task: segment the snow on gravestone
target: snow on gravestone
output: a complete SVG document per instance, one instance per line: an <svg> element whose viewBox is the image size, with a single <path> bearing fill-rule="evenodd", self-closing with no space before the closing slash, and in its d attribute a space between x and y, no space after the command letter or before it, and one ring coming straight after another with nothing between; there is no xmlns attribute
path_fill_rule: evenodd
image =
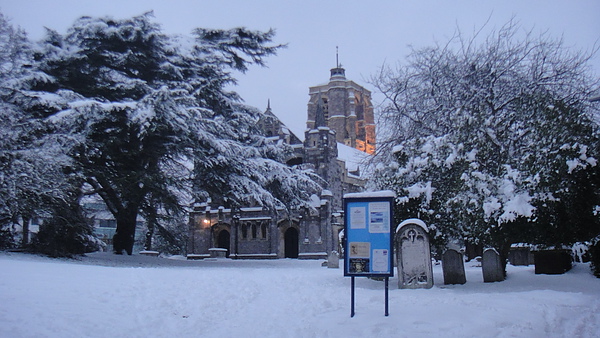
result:
<svg viewBox="0 0 600 338"><path fill-rule="evenodd" d="M399 224L396 230L397 265L399 281L399 288L404 289L431 288L433 285L433 276L429 240L425 223L418 219L409 219Z"/></svg>
<svg viewBox="0 0 600 338"><path fill-rule="evenodd" d="M504 280L504 272L498 252L492 248L488 248L483 252L482 263L482 269L484 282L495 282Z"/></svg>
<svg viewBox="0 0 600 338"><path fill-rule="evenodd" d="M456 250L452 249L447 249L442 256L442 265L444 281L444 284L466 284L466 279L464 265L463 255Z"/></svg>

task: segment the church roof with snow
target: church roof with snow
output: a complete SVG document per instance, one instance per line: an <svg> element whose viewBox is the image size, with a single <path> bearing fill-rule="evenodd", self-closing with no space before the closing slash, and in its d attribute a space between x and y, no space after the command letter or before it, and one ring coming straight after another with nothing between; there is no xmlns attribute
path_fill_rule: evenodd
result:
<svg viewBox="0 0 600 338"><path fill-rule="evenodd" d="M362 177L366 177L367 169L367 165L370 160L373 156L357 149L338 142L338 159L344 161L346 164L346 168L349 173L358 173L357 177L358 176Z"/></svg>

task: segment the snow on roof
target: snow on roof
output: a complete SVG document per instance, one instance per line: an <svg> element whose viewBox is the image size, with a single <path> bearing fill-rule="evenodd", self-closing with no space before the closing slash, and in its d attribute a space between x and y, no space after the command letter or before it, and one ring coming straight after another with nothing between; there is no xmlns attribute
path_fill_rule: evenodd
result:
<svg viewBox="0 0 600 338"><path fill-rule="evenodd" d="M371 155L354 148L338 142L337 146L338 148L338 158L346 163L346 169L350 172L356 171L360 168L363 169L368 160L370 159ZM361 174L365 170L360 170Z"/></svg>
<svg viewBox="0 0 600 338"><path fill-rule="evenodd" d="M318 129L307 129L307 130L310 134L314 134L319 132L320 130L329 131L330 135L331 134L335 133L328 127L318 127Z"/></svg>
<svg viewBox="0 0 600 338"><path fill-rule="evenodd" d="M428 234L429 231L424 221L421 220L416 218L410 218L412 219L408 219L400 223L396 228L396 232L397 232L404 226L410 224L414 224L419 226L423 228L425 232L427 232Z"/></svg>
<svg viewBox="0 0 600 338"><path fill-rule="evenodd" d="M282 133L286 135L293 134L290 129L281 122L281 129Z"/></svg>
<svg viewBox="0 0 600 338"><path fill-rule="evenodd" d="M333 196L333 193L329 190L325 189L321 192L321 196Z"/></svg>
<svg viewBox="0 0 600 338"><path fill-rule="evenodd" d="M263 208L261 207L244 207L239 209L243 212L258 212L263 211Z"/></svg>
<svg viewBox="0 0 600 338"><path fill-rule="evenodd" d="M249 217L241 218L238 220L243 221L249 221L266 220L271 220L272 218L273 217L266 216L264 217Z"/></svg>
<svg viewBox="0 0 600 338"><path fill-rule="evenodd" d="M381 190L383 191L364 192L354 193L350 193L344 194L344 198L363 198L382 197L390 197L394 198L396 196L394 192L390 190Z"/></svg>

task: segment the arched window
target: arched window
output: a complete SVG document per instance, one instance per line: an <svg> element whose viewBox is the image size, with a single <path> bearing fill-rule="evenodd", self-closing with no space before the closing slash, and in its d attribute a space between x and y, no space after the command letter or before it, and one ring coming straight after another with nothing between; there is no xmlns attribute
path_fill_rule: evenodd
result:
<svg viewBox="0 0 600 338"><path fill-rule="evenodd" d="M262 222L261 223L261 238L266 239L267 237L267 223L268 222L264 221Z"/></svg>
<svg viewBox="0 0 600 338"><path fill-rule="evenodd" d="M247 227L248 227L246 223L242 224L242 239L247 239L248 231Z"/></svg>
<svg viewBox="0 0 600 338"><path fill-rule="evenodd" d="M255 222L253 222L252 225L252 239L256 239L257 237L257 227Z"/></svg>

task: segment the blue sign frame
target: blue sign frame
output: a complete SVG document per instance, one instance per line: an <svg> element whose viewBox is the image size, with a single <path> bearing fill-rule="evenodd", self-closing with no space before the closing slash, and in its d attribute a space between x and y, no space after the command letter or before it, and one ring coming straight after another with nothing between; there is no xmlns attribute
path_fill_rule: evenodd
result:
<svg viewBox="0 0 600 338"><path fill-rule="evenodd" d="M345 237L344 250L344 276L379 277L394 277L393 252L393 236L394 232L392 228L393 216L393 205L395 194L389 190L376 193L361 193L345 194L344 199L344 233Z"/></svg>

